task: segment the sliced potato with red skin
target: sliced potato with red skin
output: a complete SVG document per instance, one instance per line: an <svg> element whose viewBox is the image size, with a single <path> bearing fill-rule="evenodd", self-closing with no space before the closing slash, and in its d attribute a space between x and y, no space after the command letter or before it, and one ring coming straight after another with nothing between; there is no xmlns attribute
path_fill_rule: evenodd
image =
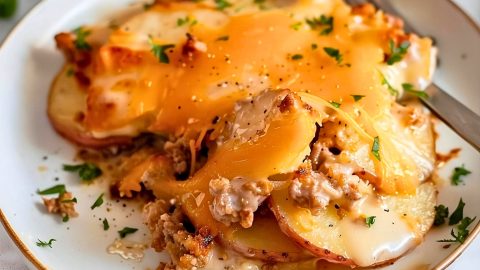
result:
<svg viewBox="0 0 480 270"><path fill-rule="evenodd" d="M273 192L269 202L270 206L278 221L282 231L298 244L320 258L334 263L352 266L359 266L350 256L344 241L340 241L342 233L340 226L341 219L333 205L329 205L326 209L314 217L308 209L298 207L288 194L288 189L281 189ZM415 245L419 244L430 227L433 223L437 191L432 183L428 182L420 185L417 189L416 195L391 196L381 196L383 203L388 207L388 211L394 213L403 218L402 220L406 225L415 235ZM378 265L387 263L399 258L402 254L399 256L388 258L376 262L371 265ZM359 242L355 244L363 245Z"/></svg>
<svg viewBox="0 0 480 270"><path fill-rule="evenodd" d="M53 83L50 92L48 103L48 116L52 125L58 133L67 139L79 145L94 148L102 148L114 145L119 145L131 143L131 138L120 136L109 137L101 139L95 138L86 130L83 124L83 120L85 116L86 108L86 100L87 92L78 83L73 75L69 74L69 67L65 66Z"/></svg>
<svg viewBox="0 0 480 270"><path fill-rule="evenodd" d="M281 231L275 218L269 211L267 215L262 215L256 213L252 227L248 228L244 228L237 224L233 224L229 227L222 228L219 237L223 245L247 257L258 259L269 262L291 262L308 259L313 256L301 248Z"/></svg>

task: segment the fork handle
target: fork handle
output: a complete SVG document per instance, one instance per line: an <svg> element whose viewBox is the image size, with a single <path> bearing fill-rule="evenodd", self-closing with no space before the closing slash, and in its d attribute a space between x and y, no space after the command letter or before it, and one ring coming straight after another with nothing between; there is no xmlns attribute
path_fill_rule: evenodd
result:
<svg viewBox="0 0 480 270"><path fill-rule="evenodd" d="M472 145L476 150L480 152L480 117L474 112L448 94L436 85L432 83L425 91L428 93L429 97L421 99L426 106L430 109L447 125L466 141Z"/></svg>

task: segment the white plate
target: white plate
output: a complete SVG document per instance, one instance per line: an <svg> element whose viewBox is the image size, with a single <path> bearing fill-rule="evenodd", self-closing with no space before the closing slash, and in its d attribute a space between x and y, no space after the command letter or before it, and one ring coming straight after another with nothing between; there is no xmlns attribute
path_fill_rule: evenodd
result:
<svg viewBox="0 0 480 270"><path fill-rule="evenodd" d="M51 128L46 116L46 101L51 81L63 62L63 57L55 48L53 37L55 33L106 18L117 10L129 4L131 0L44 0L21 23L9 37L0 50L0 148L0 171L2 175L0 182L0 213L8 231L28 258L32 267L54 269L138 269L155 268L162 257L149 250L142 262L126 261L117 256L107 254L106 247L118 236L116 231L126 226L141 228L143 232L132 235L132 240L142 241L147 238L139 214L139 209L133 204L123 207L123 202L108 201L113 211L107 212L105 205L92 211L89 207L100 193L105 191L103 184L87 186L81 185L77 179L61 170L62 163L71 163L74 155L73 147L57 135ZM480 62L480 31L451 3L445 0L404 0L395 2L398 7L421 33L434 36L440 51L440 66L434 81L480 115L480 74L478 66ZM440 190L439 202L454 209L460 197L466 202L465 215L480 217L480 198L477 194L480 189L480 155L443 125L439 125L438 151L445 152L458 146L463 149L459 158L452 161L439 172L447 180L454 166L463 164L474 172L466 178L466 186L453 187L447 183ZM450 228L445 226L429 233L424 243L389 269L429 269L443 261L454 251L457 245L445 250L436 240L449 237ZM63 182L79 199L80 217L65 223L60 222L53 216L45 214L40 199L35 193L37 189L51 186ZM35 246L37 239L47 240L51 238L57 239L52 249ZM110 222L112 228L104 233L101 220L106 216Z"/></svg>

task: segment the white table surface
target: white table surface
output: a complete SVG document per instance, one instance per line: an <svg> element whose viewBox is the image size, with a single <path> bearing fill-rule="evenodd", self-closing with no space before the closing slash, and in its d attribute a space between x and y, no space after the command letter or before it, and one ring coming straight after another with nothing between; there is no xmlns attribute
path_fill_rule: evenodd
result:
<svg viewBox="0 0 480 270"><path fill-rule="evenodd" d="M27 270L27 268L23 262L23 257L7 234L2 226L0 226L0 270ZM480 269L480 242L480 238L477 238L465 252L449 269L450 270ZM19 0L19 6L18 11L15 17L9 20L0 20L0 44L5 37L18 20L40 0ZM465 10L476 22L480 24L480 0L452 0L455 2Z"/></svg>

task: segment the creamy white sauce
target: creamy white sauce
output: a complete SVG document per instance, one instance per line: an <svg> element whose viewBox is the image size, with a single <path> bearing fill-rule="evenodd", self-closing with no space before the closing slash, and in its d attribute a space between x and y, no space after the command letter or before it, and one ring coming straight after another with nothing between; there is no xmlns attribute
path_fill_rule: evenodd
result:
<svg viewBox="0 0 480 270"><path fill-rule="evenodd" d="M147 247L147 245L140 243L130 242L122 240L116 239L109 247L108 245L107 252L110 254L116 254L127 260L136 260L138 261L144 258L144 251Z"/></svg>
<svg viewBox="0 0 480 270"><path fill-rule="evenodd" d="M398 257L416 245L417 240L413 231L410 230L406 222L394 212L388 210L376 197L370 196L356 202L353 208L356 213L351 216L345 217L340 223L340 230L345 247L349 257L360 266L367 266ZM375 216L375 223L368 227L365 221L365 217L370 217Z"/></svg>

